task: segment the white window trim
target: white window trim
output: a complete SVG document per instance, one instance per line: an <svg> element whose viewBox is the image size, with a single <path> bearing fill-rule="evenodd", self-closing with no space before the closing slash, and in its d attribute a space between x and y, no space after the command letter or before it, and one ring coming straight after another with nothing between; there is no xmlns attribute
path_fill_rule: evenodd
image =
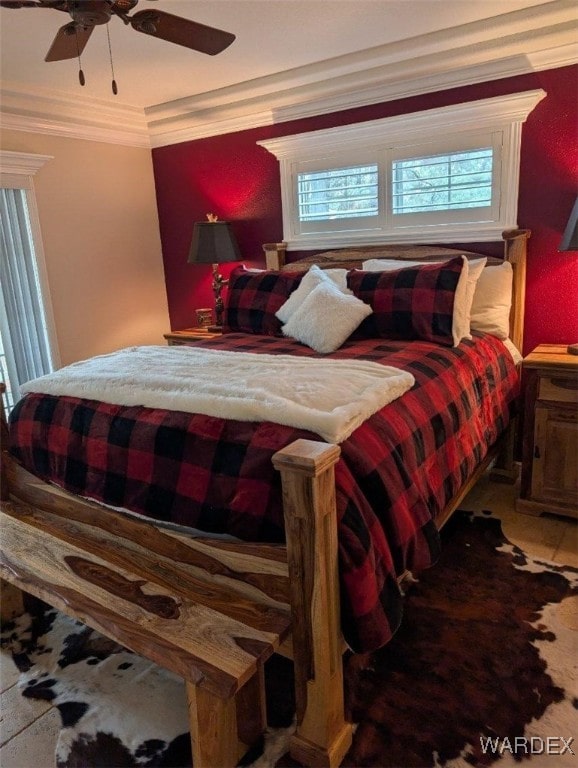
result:
<svg viewBox="0 0 578 768"><path fill-rule="evenodd" d="M481 242L499 239L503 230L517 227L517 217L521 137L523 124L532 110L546 95L545 90L539 89L435 109L256 142L276 156L280 163L283 218L283 238L288 244L289 250L304 250L331 247L393 242ZM347 158L361 151L373 150L376 156L387 151L396 153L400 149L439 140L446 136L475 135L481 132L501 134L501 161L499 165L500 206L498 218L489 222L469 222L453 224L434 224L388 227L370 230L301 233L296 219L295 180L300 163L326 159L332 164L339 156Z"/></svg>
<svg viewBox="0 0 578 768"><path fill-rule="evenodd" d="M36 200L33 177L48 161L52 160L55 156L0 150L0 188L26 189L26 195L30 229L34 245L39 286L45 317L45 322L49 346L49 353L54 369L61 368L61 361L51 298L38 210Z"/></svg>

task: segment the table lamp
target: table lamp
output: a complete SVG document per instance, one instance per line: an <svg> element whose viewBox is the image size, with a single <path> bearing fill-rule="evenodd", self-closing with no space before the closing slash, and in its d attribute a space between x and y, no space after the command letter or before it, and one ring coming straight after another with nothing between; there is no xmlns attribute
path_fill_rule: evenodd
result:
<svg viewBox="0 0 578 768"><path fill-rule="evenodd" d="M577 198L572 209L563 237L558 249L560 251L578 251L578 198ZM568 345L567 350L568 354L578 355L578 343Z"/></svg>
<svg viewBox="0 0 578 768"><path fill-rule="evenodd" d="M188 263L212 263L212 288L215 298L215 325L208 328L209 331L218 332L222 330L222 325L224 305L221 295L222 287L229 283L219 272L219 263L239 261L242 259L237 242L229 222L219 221L217 216L213 214L207 214L207 221L194 223L192 240L188 258Z"/></svg>

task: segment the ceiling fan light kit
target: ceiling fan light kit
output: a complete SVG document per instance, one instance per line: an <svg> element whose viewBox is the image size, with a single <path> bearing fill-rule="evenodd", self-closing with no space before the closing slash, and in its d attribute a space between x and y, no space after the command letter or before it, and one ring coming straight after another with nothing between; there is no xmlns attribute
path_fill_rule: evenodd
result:
<svg viewBox="0 0 578 768"><path fill-rule="evenodd" d="M117 16L128 26L138 32L209 55L215 55L226 49L235 39L234 34L159 10L144 10L128 15L137 5L140 0L0 0L0 7L15 9L24 8L37 8L50 9L68 13L72 20L59 29L45 58L47 62L60 61L75 58L79 59L79 79L82 86L86 82L80 64L80 57L95 27L107 24L113 16ZM117 94L117 88L113 73L112 87L113 93ZM109 49L112 68L112 56L109 37Z"/></svg>

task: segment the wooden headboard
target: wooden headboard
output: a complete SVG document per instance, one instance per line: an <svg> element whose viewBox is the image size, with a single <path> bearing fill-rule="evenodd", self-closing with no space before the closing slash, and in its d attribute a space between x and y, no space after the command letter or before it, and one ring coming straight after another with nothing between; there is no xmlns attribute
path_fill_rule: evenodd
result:
<svg viewBox="0 0 578 768"><path fill-rule="evenodd" d="M314 264L324 268L360 268L363 261L372 258L433 261L447 259L463 254L470 259L487 256L479 252L472 252L461 249L432 245L400 245L392 244L354 248L337 249L320 253L300 259L286 264L287 243L281 242L262 245L266 256L266 265L268 269L288 271L304 271ZM520 351L523 346L527 242L531 230L509 230L502 234L504 252L503 259L488 256L488 264L498 264L505 260L511 263L513 268L513 284L512 305L510 313L510 338Z"/></svg>

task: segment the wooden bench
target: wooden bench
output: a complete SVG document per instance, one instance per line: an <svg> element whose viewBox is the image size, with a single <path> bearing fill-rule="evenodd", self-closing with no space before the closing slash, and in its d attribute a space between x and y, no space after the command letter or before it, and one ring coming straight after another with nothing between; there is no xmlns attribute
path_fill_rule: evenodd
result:
<svg viewBox="0 0 578 768"><path fill-rule="evenodd" d="M289 635L291 622L288 604L288 568L284 549L266 545L268 559L263 557L264 547L260 544L258 556L252 555L251 546L221 540L194 538L112 512L106 529L98 525L103 515L98 505L76 499L72 509L67 494L26 474L27 499L3 501L2 548L0 575L3 580L43 600L186 680L194 768L234 766L265 728L263 665Z"/></svg>

